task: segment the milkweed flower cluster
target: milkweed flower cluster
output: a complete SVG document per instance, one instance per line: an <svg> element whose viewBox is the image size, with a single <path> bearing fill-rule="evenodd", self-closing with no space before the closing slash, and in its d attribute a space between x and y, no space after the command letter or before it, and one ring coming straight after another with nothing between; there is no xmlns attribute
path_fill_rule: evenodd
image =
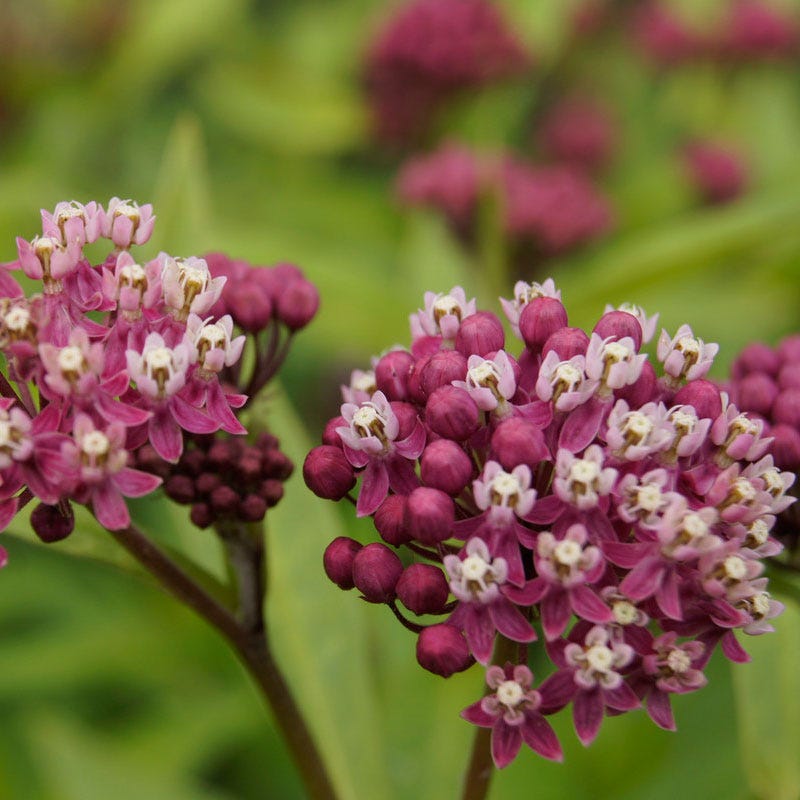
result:
<svg viewBox="0 0 800 800"><path fill-rule="evenodd" d="M17 259L0 268L0 344L6 367L0 383L0 530L5 529L19 509L34 497L42 503L31 515L35 531L47 542L68 535L72 528L71 501L89 506L101 524L112 531L126 528L131 521L124 498L146 495L161 485L161 477L137 468L132 455L144 447L165 464L176 464L183 453L185 435L246 434L235 413L250 396L262 388L286 352L279 336L269 337L273 347L258 349L250 382L241 380L240 358L246 339L234 326L251 332L261 293L253 288L246 311L225 292L226 283L237 284L201 257L176 258L162 252L149 261L135 257L131 250L148 242L156 222L151 206L113 198L105 208L95 203L60 202L52 212L42 210L42 233L31 240L17 239ZM261 300L260 330L271 324L294 331L314 316L317 293L295 268L286 268L280 278L271 275L277 291ZM110 250L100 264L91 264L84 247L106 239ZM20 270L36 290L28 296L11 273Z"/></svg>
<svg viewBox="0 0 800 800"><path fill-rule="evenodd" d="M383 353L371 369L356 372L339 415L324 429L323 444L309 452L303 470L307 485L322 498L354 500L358 516L372 516L381 541L364 545L346 536L335 539L323 555L326 574L342 589L356 588L368 602L385 604L417 637L417 659L424 668L446 677L477 662L486 667L488 693L461 714L473 724L491 728L493 761L501 768L514 760L523 742L547 759L560 759L563 751L546 717L571 704L578 739L587 745L596 737L605 716L644 707L657 726L675 728L669 697L694 691L706 684L704 668L717 646L733 662L749 659L734 633L763 634L783 607L768 594L762 559L782 549L770 533L777 515L793 501L787 492L794 478L774 466L762 420L741 412L726 394L705 377L719 348L698 338L687 324L658 336L654 363L641 347L655 336L657 321L637 307L607 308L590 333L569 325L567 313L552 279L541 284L518 282L501 306L521 347L511 349L498 316L478 309L461 288L425 296L424 307L411 316L412 345ZM530 643L546 652L554 669L537 686L528 664Z"/></svg>

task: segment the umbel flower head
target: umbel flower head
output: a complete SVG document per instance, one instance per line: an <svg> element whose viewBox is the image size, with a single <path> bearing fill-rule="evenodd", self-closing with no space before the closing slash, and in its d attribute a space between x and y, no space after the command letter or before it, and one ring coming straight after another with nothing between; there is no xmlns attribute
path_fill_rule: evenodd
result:
<svg viewBox="0 0 800 800"><path fill-rule="evenodd" d="M513 761L523 743L546 758L560 760L563 751L546 717L570 705L578 738L586 746L596 737L605 717L643 707L658 727L675 729L670 696L696 691L706 683L704 668L717 647L734 663L749 660L736 634L764 634L783 607L769 596L761 560L782 550L771 531L777 516L794 501L787 493L795 478L774 465L763 418L740 411L729 395L706 377L719 347L697 337L689 325L659 335L654 360L641 349L655 336L657 319L634 306L608 307L591 331L571 327L558 289L551 279L541 284L519 282L501 305L517 340L507 341L499 318L477 308L460 287L426 295L423 308L411 315L411 344L374 359L372 370L355 370L340 413L326 427L322 445L309 452L303 468L307 484L318 496L335 500L350 497L359 516L371 516L382 541L367 545L339 536L324 553L325 572L341 589L357 589L368 602L390 605L392 615L417 634L416 658L425 669L446 677L478 662L485 668L488 693L461 713L468 722L491 729L493 759L500 768ZM538 686L527 663L532 647L547 655L551 665ZM407 549L405 562L394 551Z"/></svg>
<svg viewBox="0 0 800 800"><path fill-rule="evenodd" d="M125 498L149 494L182 465L186 437L204 437L202 451L214 450L208 438L217 432L234 435L247 433L235 413L271 379L283 360L293 333L309 322L319 305L316 290L293 265L257 269L221 256L176 258L162 252L148 261L130 252L150 239L155 222L152 207L113 197L106 208L96 203L60 202L52 212L42 211L42 234L30 240L17 238L17 259L0 267L0 346L5 362L0 379L0 530L6 528L18 510L35 497L41 504L32 515L32 524L45 542L68 536L73 524L71 501L86 505L106 528L117 531L131 524ZM291 466L277 449L277 440L268 436L255 445L228 446L231 456L241 456L230 476L239 476L233 504L209 486L192 494L194 505L211 504L201 516L204 525L226 513L253 522L278 500ZM101 263L91 264L84 252L85 245L109 239L109 253ZM40 290L27 296L11 274L20 269ZM248 335L255 349L251 368L244 372L239 362ZM243 298L241 281L250 283L248 301ZM216 476L204 473L207 485Z"/></svg>

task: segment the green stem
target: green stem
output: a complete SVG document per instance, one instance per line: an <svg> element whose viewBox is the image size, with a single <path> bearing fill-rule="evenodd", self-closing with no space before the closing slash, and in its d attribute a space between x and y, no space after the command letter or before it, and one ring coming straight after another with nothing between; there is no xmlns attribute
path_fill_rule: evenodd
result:
<svg viewBox="0 0 800 800"><path fill-rule="evenodd" d="M264 552L263 538L246 531L251 540L247 546L241 546L231 563L237 575L241 621L200 586L139 529L132 525L124 530L110 532L114 539L146 569L169 592L219 631L232 647L266 699L310 798L314 800L336 800L336 794L320 753L286 681L270 650L263 621Z"/></svg>

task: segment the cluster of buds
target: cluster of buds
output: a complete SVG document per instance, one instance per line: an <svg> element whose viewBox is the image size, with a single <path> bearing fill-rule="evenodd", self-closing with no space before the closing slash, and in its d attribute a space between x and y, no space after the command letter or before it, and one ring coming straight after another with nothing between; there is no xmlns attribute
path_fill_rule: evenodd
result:
<svg viewBox="0 0 800 800"><path fill-rule="evenodd" d="M539 257L555 256L577 248L604 235L612 225L613 217L608 201L582 172L567 166L534 166L512 156L484 157L461 145L447 144L433 153L410 158L400 171L397 181L397 189L400 200L409 205L431 207L443 213L454 233L468 246L474 246L481 200L493 194L498 194L504 231L514 252L535 253Z"/></svg>
<svg viewBox="0 0 800 800"><path fill-rule="evenodd" d="M185 450L176 465L163 461L149 444L135 452L135 464L142 470L156 474L164 481L164 493L175 502L191 506L190 519L198 527L203 528L231 521L248 523L262 521L268 508L277 504L283 495L283 482L289 478L293 470L293 462L279 449L279 440L271 434L265 432L258 435L252 444L238 438L194 435L187 438Z"/></svg>
<svg viewBox="0 0 800 800"><path fill-rule="evenodd" d="M446 677L477 662L487 667L488 694L462 712L467 721L492 729L492 753L498 768L513 761L523 742L546 758L560 759L563 751L545 717L571 704L578 738L587 745L596 737L604 717L644 706L654 722L667 730L675 727L669 696L698 690L707 682L703 671L716 646L733 662L749 659L734 633L763 634L783 606L768 595L762 561L782 548L770 533L777 515L793 501L786 493L795 478L774 466L762 420L744 413L706 376L718 348L697 338L688 325L661 334L655 347L660 376L641 347L655 335L657 320L636 307L608 308L589 334L572 326L552 279L541 284L518 282L512 298L500 300L511 329L524 345L516 355L507 349L503 323L493 313L478 310L459 286L445 294L427 293L424 308L411 316L412 346L384 353L371 370L355 372L339 416L329 421L321 445L309 452L303 468L307 484L320 498L352 500L359 516L371 515L382 541L364 545L346 536L335 539L324 553L325 572L342 589L356 588L368 602L387 604L395 617L417 634L417 659L424 668ZM536 689L528 663L529 644L539 641L554 669Z"/></svg>
<svg viewBox="0 0 800 800"><path fill-rule="evenodd" d="M52 212L42 211L42 234L31 240L17 239L18 259L0 268L0 343L7 369L0 379L0 530L5 528L20 508L35 497L43 504L31 515L35 530L48 542L64 536L72 529L72 501L86 505L109 531L126 528L131 522L124 498L146 495L161 485L161 477L132 467L132 454L144 446L161 460L175 465L182 456L185 435L245 434L235 412L266 383L282 361L290 335L312 317L317 307L316 291L295 268L284 268L259 311L260 324L242 322L243 299L230 298L221 268L214 274L203 257L175 258L163 252L150 261L136 260L130 250L150 240L155 221L151 206L113 198L105 209L96 203L60 202ZM248 336L236 334L236 323L256 342L252 371L243 377L239 359ZM99 264L90 263L84 246L108 239L110 252ZM28 296L10 273L19 269L39 290Z"/></svg>
<svg viewBox="0 0 800 800"><path fill-rule="evenodd" d="M385 142L401 144L419 139L429 127L432 118L442 105L460 91L477 87L525 72L531 62L523 47L489 0L413 0L395 13L371 45L365 64L365 80L376 133Z"/></svg>

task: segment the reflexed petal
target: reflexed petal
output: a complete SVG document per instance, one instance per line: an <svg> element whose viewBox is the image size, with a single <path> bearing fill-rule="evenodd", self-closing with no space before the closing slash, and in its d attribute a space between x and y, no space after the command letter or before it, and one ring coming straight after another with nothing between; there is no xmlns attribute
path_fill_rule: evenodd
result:
<svg viewBox="0 0 800 800"><path fill-rule="evenodd" d="M562 591L553 591L544 598L541 603L541 617L543 629L548 640L553 640L560 636L566 628L572 613L572 609L567 594Z"/></svg>
<svg viewBox="0 0 800 800"><path fill-rule="evenodd" d="M656 592L662 583L666 569L662 560L656 556L645 559L635 566L622 582L619 587L622 594L634 600L643 600Z"/></svg>
<svg viewBox="0 0 800 800"><path fill-rule="evenodd" d="M357 516L362 517L374 513L385 498L389 489L389 479L386 466L382 461L371 460L365 469L357 503Z"/></svg>
<svg viewBox="0 0 800 800"><path fill-rule="evenodd" d="M629 685L623 682L617 688L604 690L604 699L606 704L612 708L621 711L627 711L639 707L640 701Z"/></svg>
<svg viewBox="0 0 800 800"><path fill-rule="evenodd" d="M676 727L670 702L669 695L654 688L647 698L646 707L648 714L656 725L666 730L675 731Z"/></svg>
<svg viewBox="0 0 800 800"><path fill-rule="evenodd" d="M540 709L543 713L553 713L566 706L577 692L577 687L575 683L573 669L561 669L547 678L538 688L542 701Z"/></svg>
<svg viewBox="0 0 800 800"><path fill-rule="evenodd" d="M589 691L579 691L573 700L573 719L577 735L583 745L588 746L597 737L604 713L604 706L603 693L599 688Z"/></svg>
<svg viewBox="0 0 800 800"><path fill-rule="evenodd" d="M559 447L574 453L584 450L594 439L598 433L603 416L609 405L596 398L592 398L569 413L561 430L558 443Z"/></svg>
<svg viewBox="0 0 800 800"><path fill-rule="evenodd" d="M605 623L613 621L613 614L607 605L588 587L584 585L579 585L569 590L570 599L576 615L592 622L601 623Z"/></svg>
<svg viewBox="0 0 800 800"><path fill-rule="evenodd" d="M169 407L176 422L184 429L190 432L201 434L212 433L218 430L220 426L219 422L194 408L181 398L176 395L170 398Z"/></svg>
<svg viewBox="0 0 800 800"><path fill-rule="evenodd" d="M683 614L680 599L678 584L678 578L676 570L670 568L666 573L661 585L655 593L655 599L661 609L667 617L679 621L683 619Z"/></svg>
<svg viewBox="0 0 800 800"><path fill-rule="evenodd" d="M504 598L490 604L488 610L492 621L497 630L507 638L517 642L530 642L536 640L536 634L530 624L520 611L510 602Z"/></svg>
<svg viewBox="0 0 800 800"><path fill-rule="evenodd" d="M501 719L494 725L491 737L491 747L493 760L498 769L502 769L514 760L521 747L522 737L520 726L509 726Z"/></svg>
<svg viewBox="0 0 800 800"><path fill-rule="evenodd" d="M460 715L464 719L473 724L482 727L493 727L496 721L496 716L488 713L482 709L482 701L480 700L463 710Z"/></svg>
<svg viewBox="0 0 800 800"><path fill-rule="evenodd" d="M129 513L124 500L118 489L113 486L110 481L106 481L95 488L92 494L92 507L94 514L101 525L110 530L120 530L126 528L130 523Z"/></svg>
<svg viewBox="0 0 800 800"><path fill-rule="evenodd" d="M549 723L539 714L530 713L521 727L522 736L526 744L533 750L548 759L559 762L563 760L563 753L557 737Z"/></svg>
<svg viewBox="0 0 800 800"><path fill-rule="evenodd" d="M111 480L118 489L127 497L141 497L153 491L162 483L162 479L154 475L140 470L129 468L123 468L120 472L112 476Z"/></svg>

